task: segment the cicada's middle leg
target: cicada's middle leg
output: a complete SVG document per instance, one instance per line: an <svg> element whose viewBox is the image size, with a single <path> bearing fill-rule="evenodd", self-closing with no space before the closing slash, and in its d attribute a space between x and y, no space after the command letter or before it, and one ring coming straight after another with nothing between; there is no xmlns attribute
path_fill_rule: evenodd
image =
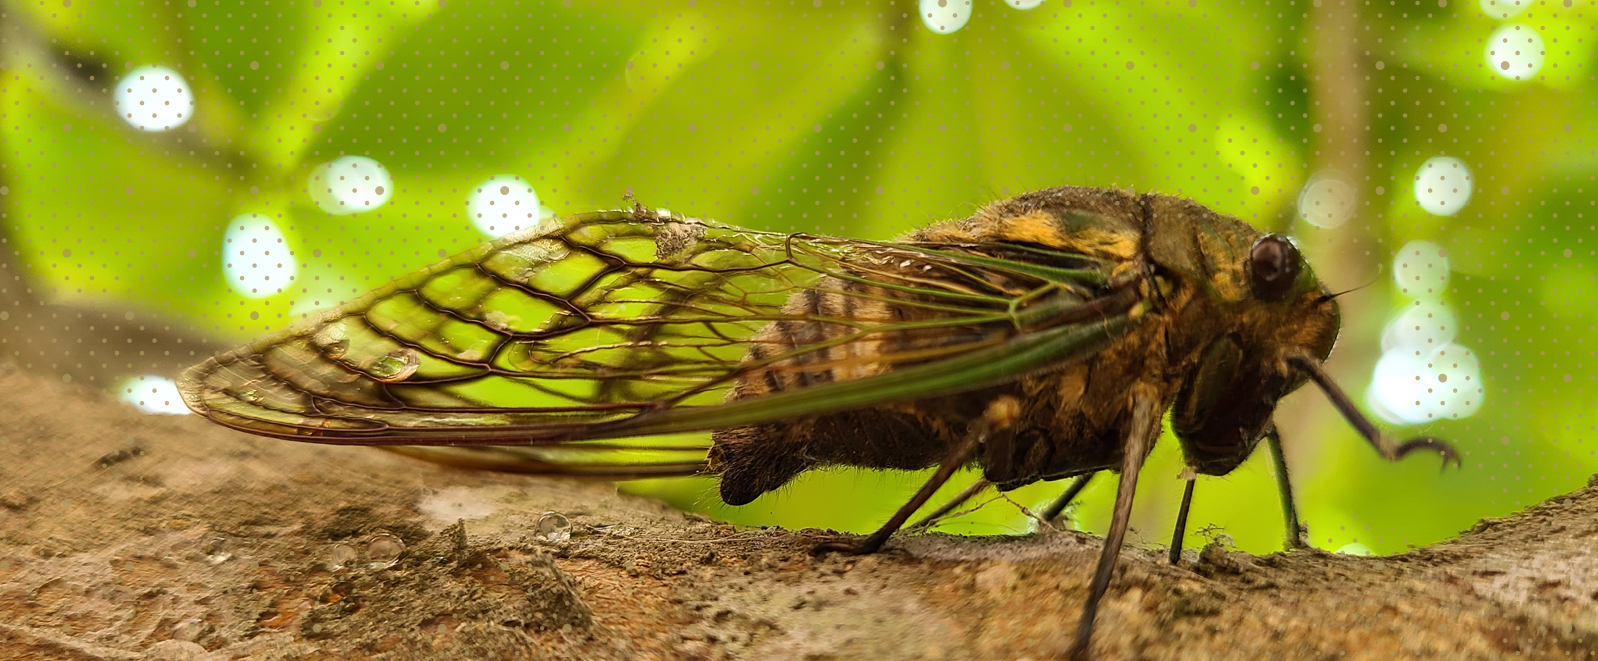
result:
<svg viewBox="0 0 1598 661"><path fill-rule="evenodd" d="M996 435L1013 433L1013 427L1020 414L1021 404L1013 396L1001 395L991 402L983 416L972 423L970 431L954 452L948 453L935 473L908 502L903 505L886 523L866 539L859 542L832 541L819 544L813 549L813 553L841 552L855 554L873 553L919 509L961 468L973 460L984 443Z"/></svg>

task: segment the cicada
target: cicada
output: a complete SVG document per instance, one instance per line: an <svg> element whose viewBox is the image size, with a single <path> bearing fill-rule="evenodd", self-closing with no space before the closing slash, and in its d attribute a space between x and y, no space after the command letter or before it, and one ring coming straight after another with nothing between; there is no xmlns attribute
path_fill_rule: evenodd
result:
<svg viewBox="0 0 1598 661"><path fill-rule="evenodd" d="M1137 475L1168 413L1191 474L1227 475L1274 433L1272 414L1281 397L1312 380L1386 460L1425 448L1458 462L1450 445L1429 437L1396 444L1367 420L1321 368L1339 333L1339 306L1290 241L1176 196L1062 186L1021 195L889 241L753 231L641 206L579 215L509 235L415 273L294 328L192 367L179 382L187 406L218 423L254 434L319 443L406 446L405 453L477 468L618 478L715 473L724 502L742 506L810 469L829 466L938 471L879 531L862 540L828 542L817 550L873 553L962 466L979 466L985 483L1002 489L1110 470L1121 475L1112 520L1080 623L1076 651L1086 655L1097 603L1107 586L1128 525ZM638 438L707 431L711 442L659 443Z"/></svg>

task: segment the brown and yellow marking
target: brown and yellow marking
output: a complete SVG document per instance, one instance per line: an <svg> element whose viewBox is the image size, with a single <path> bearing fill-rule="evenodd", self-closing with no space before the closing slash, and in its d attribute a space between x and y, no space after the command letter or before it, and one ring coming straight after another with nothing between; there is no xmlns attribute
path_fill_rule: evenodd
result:
<svg viewBox="0 0 1598 661"><path fill-rule="evenodd" d="M1242 301L1250 295L1249 287L1240 275L1248 271L1241 264L1242 256L1236 253L1233 245L1223 237L1207 232L1197 232L1196 239L1201 252L1218 267L1211 272L1209 283L1213 291L1226 301Z"/></svg>

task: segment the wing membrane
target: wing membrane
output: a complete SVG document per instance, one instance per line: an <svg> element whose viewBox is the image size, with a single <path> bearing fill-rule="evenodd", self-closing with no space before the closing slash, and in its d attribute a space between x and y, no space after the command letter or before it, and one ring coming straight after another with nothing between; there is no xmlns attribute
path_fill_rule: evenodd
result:
<svg viewBox="0 0 1598 661"><path fill-rule="evenodd" d="M536 446L487 450L410 449L406 453L463 465L500 465L513 458L530 473L559 464L573 472L612 475L677 474L698 466L678 449L631 463L615 458L644 448L580 442L714 429L956 392L1002 382L1043 366L1086 356L1129 328L1139 297L1134 279L1114 280L1111 264L1074 254L1022 260L1038 248L887 243L753 231L638 208L574 216L479 246L285 331L189 369L179 381L188 406L222 424L261 435L325 443L392 445ZM728 402L728 389L753 373L773 380L801 373L804 386ZM800 292L826 304L806 308L789 303Z"/></svg>

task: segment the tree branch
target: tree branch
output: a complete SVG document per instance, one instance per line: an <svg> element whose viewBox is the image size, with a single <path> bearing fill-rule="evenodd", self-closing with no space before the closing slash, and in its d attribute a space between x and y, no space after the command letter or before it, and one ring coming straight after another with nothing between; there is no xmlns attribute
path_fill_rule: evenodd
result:
<svg viewBox="0 0 1598 661"><path fill-rule="evenodd" d="M585 659L666 658L1052 658L1067 650L1100 540L1068 531L1013 537L898 536L876 556L812 558L806 551L824 532L738 529L617 493L611 485L454 471L366 449L299 444L244 436L191 417L146 416L97 392L0 366L0 618L0 649L44 659L293 657L471 659L505 656ZM1587 488L1502 520L1486 520L1456 539L1393 557L1357 557L1316 551L1254 556L1211 545L1172 568L1158 549L1126 550L1101 608L1095 640L1099 658L1308 658L1591 659L1598 640L1598 488ZM549 544L535 522L551 509L572 521L572 538ZM396 537L407 547L389 567L368 555Z"/></svg>

